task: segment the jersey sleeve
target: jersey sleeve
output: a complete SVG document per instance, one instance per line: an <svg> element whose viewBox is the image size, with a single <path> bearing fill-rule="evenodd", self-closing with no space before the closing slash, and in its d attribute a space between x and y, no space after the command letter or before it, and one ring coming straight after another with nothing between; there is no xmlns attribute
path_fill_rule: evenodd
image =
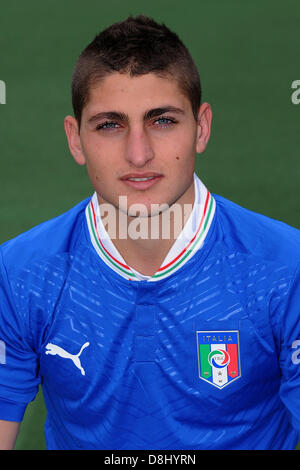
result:
<svg viewBox="0 0 300 470"><path fill-rule="evenodd" d="M34 399L37 393L40 380L38 372L38 360L37 355L30 345L28 327L28 320L26 317L26 309L22 309L17 306L14 297L14 293L8 278L7 271L4 265L2 254L0 249L0 419L20 422L23 418L27 404Z"/></svg>
<svg viewBox="0 0 300 470"><path fill-rule="evenodd" d="M279 349L279 359L281 371L281 378L280 395L281 399L290 413L291 421L294 428L300 433L300 267L297 268L296 273L291 281L287 294L283 303L278 303L277 307L273 313L276 317Z"/></svg>

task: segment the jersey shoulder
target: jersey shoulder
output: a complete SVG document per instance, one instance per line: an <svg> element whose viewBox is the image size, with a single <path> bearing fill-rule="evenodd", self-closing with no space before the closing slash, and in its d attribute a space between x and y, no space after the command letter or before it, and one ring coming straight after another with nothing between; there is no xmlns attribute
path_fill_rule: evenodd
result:
<svg viewBox="0 0 300 470"><path fill-rule="evenodd" d="M73 251L81 239L85 214L85 209L90 199L91 198L87 198L66 212L54 218L44 222L8 241L7 241L0 246L0 250L7 270L17 271L27 266L33 262L48 259L58 254L69 253Z"/></svg>
<svg viewBox="0 0 300 470"><path fill-rule="evenodd" d="M220 225L225 243L236 250L240 251L258 258L263 261L269 261L283 265L288 265L293 268L300 264L300 230L297 229L285 223L247 209L221 196L214 195L217 206L217 218Z"/></svg>

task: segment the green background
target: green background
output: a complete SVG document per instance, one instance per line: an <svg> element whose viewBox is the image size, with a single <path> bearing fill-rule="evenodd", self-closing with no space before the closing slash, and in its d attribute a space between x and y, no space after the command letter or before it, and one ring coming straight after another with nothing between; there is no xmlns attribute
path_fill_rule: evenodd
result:
<svg viewBox="0 0 300 470"><path fill-rule="evenodd" d="M300 78L299 32L300 16L300 5L299 1L255 0L247 2L243 0L133 1L38 1L0 3L0 79L5 81L7 89L6 104L0 106L0 135L1 157L0 186L0 243L34 226L67 210L92 193L85 169L76 165L69 154L63 127L63 118L71 112L70 82L74 64L80 52L101 29L132 14L146 14L174 29L191 51L199 69L203 90L203 99L211 104L214 116L211 140L204 154L197 157L197 173L212 192L220 194L248 208L300 228L299 205L300 162L299 157L300 131L300 105L291 104L292 82ZM45 410L42 396L40 392L36 400L28 406L16 445L17 449L44 449L43 425Z"/></svg>

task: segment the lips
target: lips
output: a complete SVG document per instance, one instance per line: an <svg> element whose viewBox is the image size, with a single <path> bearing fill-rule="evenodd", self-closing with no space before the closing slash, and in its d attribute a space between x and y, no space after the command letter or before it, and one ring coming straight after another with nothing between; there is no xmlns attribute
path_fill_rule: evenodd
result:
<svg viewBox="0 0 300 470"><path fill-rule="evenodd" d="M154 172L148 172L146 173L129 173L120 178L122 179L120 180L126 180L134 178L135 179L143 179L156 177L163 176L159 174Z"/></svg>
<svg viewBox="0 0 300 470"><path fill-rule="evenodd" d="M151 187L159 181L163 176L163 175L156 173L152 172L148 172L146 173L129 173L120 178L125 184L133 188L143 190L147 189Z"/></svg>

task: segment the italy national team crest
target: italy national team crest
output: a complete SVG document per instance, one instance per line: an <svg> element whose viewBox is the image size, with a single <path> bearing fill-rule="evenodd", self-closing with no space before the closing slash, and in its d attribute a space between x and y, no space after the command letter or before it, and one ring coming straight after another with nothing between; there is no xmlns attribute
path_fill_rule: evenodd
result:
<svg viewBox="0 0 300 470"><path fill-rule="evenodd" d="M233 331L197 331L198 364L199 370L199 378L218 388L222 388L230 384L241 376L239 341L239 332L235 330Z"/></svg>

